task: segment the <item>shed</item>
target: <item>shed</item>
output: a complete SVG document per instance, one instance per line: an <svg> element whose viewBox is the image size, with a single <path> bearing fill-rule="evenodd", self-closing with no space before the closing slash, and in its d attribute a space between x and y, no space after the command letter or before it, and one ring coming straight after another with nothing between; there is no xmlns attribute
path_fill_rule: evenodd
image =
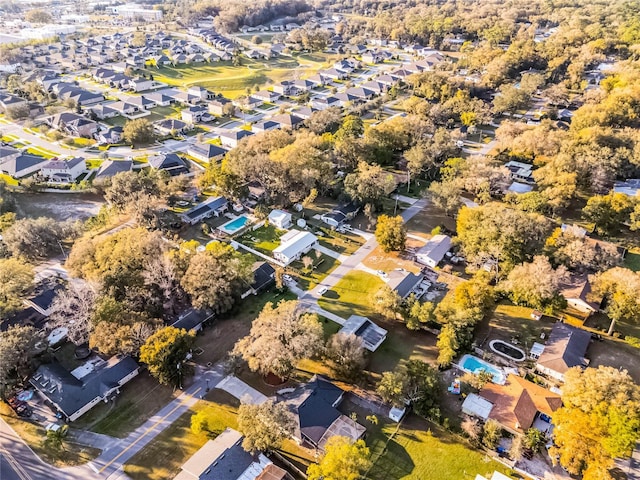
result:
<svg viewBox="0 0 640 480"><path fill-rule="evenodd" d="M492 403L476 394L471 393L467 396L462 405L462 410L465 414L476 417L480 418L486 421L489 417L490 414L493 407Z"/></svg>

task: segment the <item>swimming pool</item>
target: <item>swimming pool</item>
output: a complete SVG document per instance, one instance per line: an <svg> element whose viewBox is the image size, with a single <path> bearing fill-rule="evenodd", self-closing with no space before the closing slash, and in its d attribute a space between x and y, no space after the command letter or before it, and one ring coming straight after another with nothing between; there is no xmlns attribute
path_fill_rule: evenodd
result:
<svg viewBox="0 0 640 480"><path fill-rule="evenodd" d="M492 378L493 383L500 384L504 384L506 380L505 374L500 368L472 355L466 354L460 359L459 367L463 370L470 373L476 374L482 371L485 371L492 374L493 380Z"/></svg>
<svg viewBox="0 0 640 480"><path fill-rule="evenodd" d="M526 356L525 352L521 349L513 345L498 339L499 340L492 340L489 344L490 348L496 353L516 362L520 362L524 360Z"/></svg>
<svg viewBox="0 0 640 480"><path fill-rule="evenodd" d="M231 235L235 233L243 228L249 223L250 219L247 215L241 215L220 226L217 229L229 235Z"/></svg>

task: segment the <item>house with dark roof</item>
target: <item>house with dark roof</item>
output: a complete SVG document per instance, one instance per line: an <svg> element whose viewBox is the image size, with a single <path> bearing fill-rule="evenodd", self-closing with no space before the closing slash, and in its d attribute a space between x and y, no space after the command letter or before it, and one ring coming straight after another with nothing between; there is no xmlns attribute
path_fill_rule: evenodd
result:
<svg viewBox="0 0 640 480"><path fill-rule="evenodd" d="M120 393L120 388L136 376L139 371L139 365L130 357L126 356L120 357L115 356L107 361L94 357L78 368L70 372L59 363L44 364L39 367L29 381L46 403L63 415L64 419L71 422L76 420L100 402L109 401Z"/></svg>
<svg viewBox="0 0 640 480"><path fill-rule="evenodd" d="M402 269L397 269L388 273L387 281L387 285L403 299L406 299L411 293L415 291L422 281L423 281L424 277Z"/></svg>
<svg viewBox="0 0 640 480"><path fill-rule="evenodd" d="M228 151L228 150L219 146L211 144L206 143L202 144L194 144L188 147L187 154L199 160L206 162L217 162L221 161Z"/></svg>
<svg viewBox="0 0 640 480"><path fill-rule="evenodd" d="M349 203L341 205L330 212L321 215L320 219L325 223L335 228L352 219L355 218L360 210L360 206L355 202L349 202Z"/></svg>
<svg viewBox="0 0 640 480"><path fill-rule="evenodd" d="M164 170L171 176L175 176L188 173L189 169L187 163L175 153L171 153L169 154L161 155L150 157L148 160L149 165L156 170Z"/></svg>
<svg viewBox="0 0 640 480"><path fill-rule="evenodd" d="M271 288L275 283L275 277L276 271L269 263L262 261L254 262L252 269L254 281L242 295L242 298L246 298L249 295L257 295Z"/></svg>
<svg viewBox="0 0 640 480"><path fill-rule="evenodd" d="M345 436L355 441L363 437L366 431L365 427L341 413L337 408L344 398L344 391L321 376L315 375L308 383L301 386L291 393L283 395L283 399L290 410L296 417L296 429L294 435L295 440L299 443L322 451L328 439L336 435Z"/></svg>
<svg viewBox="0 0 640 480"><path fill-rule="evenodd" d="M223 197L211 197L181 214L180 216L183 222L188 223L193 225L213 216L217 217L224 213L228 210L228 201Z"/></svg>
<svg viewBox="0 0 640 480"><path fill-rule="evenodd" d="M132 170L133 165L133 161L129 160L107 160L102 163L95 176L93 180L100 180L104 179L109 178L121 172L127 172Z"/></svg>
<svg viewBox="0 0 640 480"><path fill-rule="evenodd" d="M256 123L252 125L252 131L256 133L262 133L266 131L273 130L281 128L281 126L278 122L271 120L265 120Z"/></svg>
<svg viewBox="0 0 640 480"><path fill-rule="evenodd" d="M209 112L207 106L203 105L193 105L186 108L181 111L181 119L186 122L192 124L203 122L209 122L213 120L213 118Z"/></svg>
<svg viewBox="0 0 640 480"><path fill-rule="evenodd" d="M5 158L0 158L0 173L3 173L17 179L22 178L37 172L48 162L48 160L39 156L21 153L18 156L12 155Z"/></svg>
<svg viewBox="0 0 640 480"><path fill-rule="evenodd" d="M98 142L104 144L117 144L122 140L123 136L123 127L119 126L114 126L102 131L98 135Z"/></svg>
<svg viewBox="0 0 640 480"><path fill-rule="evenodd" d="M243 139L254 134L250 131L244 130L237 130L235 131L225 131L220 133L219 137L223 146L230 148L234 148L238 146L239 142Z"/></svg>
<svg viewBox="0 0 640 480"><path fill-rule="evenodd" d="M46 119L46 121L51 127L61 131L69 135L77 137L92 138L98 131L98 124L95 122L81 115L70 112L62 112Z"/></svg>
<svg viewBox="0 0 640 480"><path fill-rule="evenodd" d="M197 332L201 330L204 324L214 316L212 312L203 310L199 310L194 308L190 308L179 315L179 317L170 325L179 329L184 329L190 332Z"/></svg>
<svg viewBox="0 0 640 480"><path fill-rule="evenodd" d="M487 417L482 416L483 420L492 419L498 422L504 429L513 434L523 434L530 428L535 428L545 433L551 430L551 418L554 412L562 406L562 401L560 395L514 374L509 374L504 385L488 382L477 395L491 404ZM463 412L474 414L466 409L470 407L463 405Z"/></svg>
<svg viewBox="0 0 640 480"><path fill-rule="evenodd" d="M254 480L273 463L261 453L251 454L242 448L242 436L238 431L228 428L214 439L210 440L184 463L179 474L173 480Z"/></svg>
<svg viewBox="0 0 640 480"><path fill-rule="evenodd" d="M61 183L73 183L81 175L86 172L86 162L84 158L79 157L63 160L50 160L41 167L40 175L50 182Z"/></svg>
<svg viewBox="0 0 640 480"><path fill-rule="evenodd" d="M566 300L569 307L573 308L583 314L590 315L599 311L603 298L601 295L595 295L592 290L588 275L571 274L559 287L559 292Z"/></svg>
<svg viewBox="0 0 640 480"><path fill-rule="evenodd" d="M179 133L183 133L192 128L188 123L177 119L170 119L164 119L154 123L154 127L157 132L163 135L171 135L176 132Z"/></svg>
<svg viewBox="0 0 640 480"><path fill-rule="evenodd" d="M535 369L539 372L560 381L564 381L564 375L566 371L573 367L578 367L585 368L589 363L585 356L591 340L591 333L563 323L555 323L542 352L538 357Z"/></svg>
<svg viewBox="0 0 640 480"><path fill-rule="evenodd" d="M57 295L64 287L63 283L59 280L53 279L46 279L36 286L32 296L23 301L25 305L34 309L42 315L46 317L50 315L53 302Z"/></svg>

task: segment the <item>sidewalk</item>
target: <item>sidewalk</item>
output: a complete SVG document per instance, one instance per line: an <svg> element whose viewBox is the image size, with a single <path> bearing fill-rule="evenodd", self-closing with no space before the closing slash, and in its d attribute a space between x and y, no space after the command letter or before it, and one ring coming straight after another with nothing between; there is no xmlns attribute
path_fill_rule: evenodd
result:
<svg viewBox="0 0 640 480"><path fill-rule="evenodd" d="M254 405L258 405L264 403L268 398L263 394L247 384L243 381L234 376L231 375L224 378L216 387L217 388L225 391L244 403Z"/></svg>

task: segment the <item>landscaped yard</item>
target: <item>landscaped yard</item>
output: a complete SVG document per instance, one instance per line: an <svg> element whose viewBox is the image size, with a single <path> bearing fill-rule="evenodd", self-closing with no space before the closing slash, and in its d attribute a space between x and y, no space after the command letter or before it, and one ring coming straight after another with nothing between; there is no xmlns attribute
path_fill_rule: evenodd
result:
<svg viewBox="0 0 640 480"><path fill-rule="evenodd" d="M376 293L384 284L382 280L376 276L363 271L353 270L348 273L317 302L323 308L346 319L353 314L371 317L376 315L372 307L371 302L372 295Z"/></svg>
<svg viewBox="0 0 640 480"><path fill-rule="evenodd" d="M315 288L315 286L322 282L323 279L341 263L336 259L327 255L323 254L319 257L315 256L315 252L310 252L307 256L313 260L315 267L313 269L306 269L302 261L296 261L290 265L297 270L292 274L296 279L300 287L304 290L309 290Z"/></svg>
<svg viewBox="0 0 640 480"><path fill-rule="evenodd" d="M640 249L630 249L627 253L625 257L623 266L630 269L634 271L640 271Z"/></svg>
<svg viewBox="0 0 640 480"><path fill-rule="evenodd" d="M173 390L169 387L161 385L144 370L135 378L123 387L120 394L114 401L108 404L100 403L73 424L79 428L86 428L96 432L122 438L141 425L169 402L174 396Z"/></svg>
<svg viewBox="0 0 640 480"><path fill-rule="evenodd" d="M98 456L102 451L98 449L79 445L68 442L65 442L63 449L58 449L45 442L46 434L44 427L19 418L14 413L7 403L0 401L0 417L15 430L15 431L41 459L48 463L58 467L80 465L89 462ZM0 478L2 478L2 472L0 472Z"/></svg>
<svg viewBox="0 0 640 480"><path fill-rule="evenodd" d="M145 72L153 75L155 80L171 85L187 87L193 85L199 85L217 92L222 92L226 97L234 98L244 94L247 88L273 84L285 79L300 76L311 76L321 69L327 67L332 59L328 56L320 54L315 56L305 55L293 57L283 57L267 60L253 60L242 57L242 65L234 66L231 61L194 65L180 65L173 67L147 67Z"/></svg>
<svg viewBox="0 0 640 480"><path fill-rule="evenodd" d="M271 255L271 252L280 245L280 237L287 232L286 231L277 229L272 225L264 226L254 231L249 231L237 239L241 243L247 246L263 253L267 255Z"/></svg>
<svg viewBox="0 0 640 480"><path fill-rule="evenodd" d="M323 232L317 234L320 245L335 251L340 254L349 255L353 254L357 250L364 244L364 239L356 235L344 235L344 238L330 235Z"/></svg>

